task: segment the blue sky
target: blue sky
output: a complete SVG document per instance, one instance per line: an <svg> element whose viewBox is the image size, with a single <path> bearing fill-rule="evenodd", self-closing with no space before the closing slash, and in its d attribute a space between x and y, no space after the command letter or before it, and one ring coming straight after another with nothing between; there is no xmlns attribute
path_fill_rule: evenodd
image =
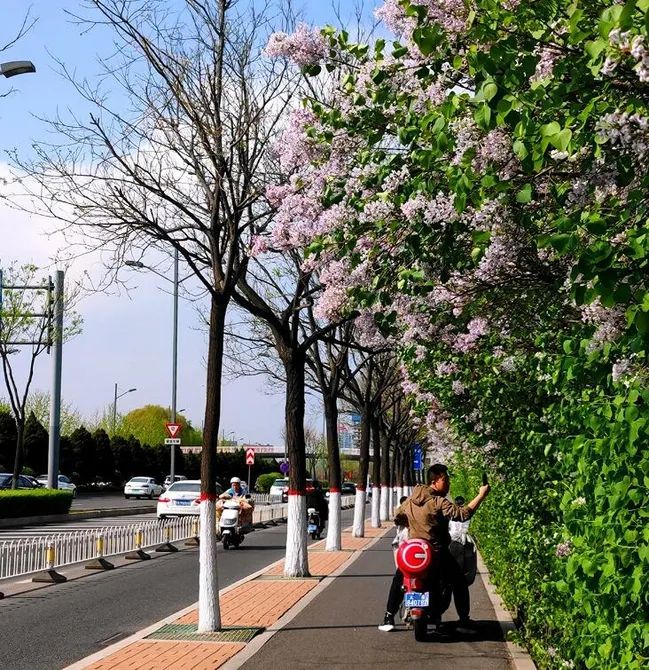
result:
<svg viewBox="0 0 649 670"><path fill-rule="evenodd" d="M83 333L65 346L63 365L63 397L85 416L101 413L112 401L113 386L116 381L121 389L138 388L120 400L118 409L121 413L147 403L170 405L172 299L163 280L141 274L135 276L129 293L97 294L85 299L78 308L84 320ZM96 58L111 53L112 35L106 30L87 31L72 22L65 12L80 13L85 3L79 0L3 0L0 44L9 41L19 27L28 7L37 21L30 33L0 56L1 61L29 59L36 63L37 73L0 81L0 87L14 86L16 92L0 100L0 179L6 169L6 151L14 148L24 155L29 152L34 139L48 139L47 130L38 117L52 117L58 112L83 114L84 106L70 85L59 76L57 59L79 75L93 80L99 70ZM226 382L223 396L222 428L224 433L249 442L280 443L283 418L283 396L271 394L263 379L257 377ZM52 224L8 209L0 199L0 267L12 261L37 263L46 274L54 268L50 261L62 243L52 232ZM205 341L194 306L180 302L178 407L196 425L202 425L204 409L205 373L203 364ZM305 0L296 3L307 22L317 25L336 21L330 4L322 0ZM37 368L34 388L48 391L50 382L50 359L43 355ZM78 273L87 268L92 275L100 271L100 259L89 258L71 270ZM310 423L321 426L316 405L312 405ZM369 13L376 2L365 2ZM3 383L0 387L0 397L6 396ZM352 3L342 0L341 5L346 7Z"/></svg>

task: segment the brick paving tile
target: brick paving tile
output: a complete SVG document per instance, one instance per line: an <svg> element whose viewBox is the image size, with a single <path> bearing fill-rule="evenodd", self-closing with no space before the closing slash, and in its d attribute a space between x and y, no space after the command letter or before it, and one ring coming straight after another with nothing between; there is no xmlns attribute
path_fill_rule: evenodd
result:
<svg viewBox="0 0 649 670"><path fill-rule="evenodd" d="M339 567L350 558L349 553L343 552L316 552L309 552L309 568L311 575L320 576L330 575ZM282 575L284 568L283 561L264 574L271 575ZM348 548L344 546L344 540L343 539L343 548Z"/></svg>
<svg viewBox="0 0 649 670"><path fill-rule="evenodd" d="M220 601L222 620L224 626L268 627L276 621L312 589L318 584L317 580L274 581L258 580L253 580L223 595ZM199 613L195 610L178 619L175 623L197 623ZM241 607L244 602L246 607Z"/></svg>
<svg viewBox="0 0 649 670"><path fill-rule="evenodd" d="M178 642L158 641L138 641L89 666L86 670L212 670L219 667L233 656L244 648L245 644L230 643Z"/></svg>

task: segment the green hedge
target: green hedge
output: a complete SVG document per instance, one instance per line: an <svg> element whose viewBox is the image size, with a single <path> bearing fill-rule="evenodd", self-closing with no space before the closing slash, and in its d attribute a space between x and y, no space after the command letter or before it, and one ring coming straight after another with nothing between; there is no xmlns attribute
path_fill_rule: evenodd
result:
<svg viewBox="0 0 649 670"><path fill-rule="evenodd" d="M51 490L5 490L0 492L0 518L11 518L68 513L72 502L72 495L71 491Z"/></svg>
<svg viewBox="0 0 649 670"><path fill-rule="evenodd" d="M270 473L264 474L258 477L255 484L255 490L260 493L268 493L270 490L270 488L276 479L281 479L285 477L282 473L278 472L274 472Z"/></svg>

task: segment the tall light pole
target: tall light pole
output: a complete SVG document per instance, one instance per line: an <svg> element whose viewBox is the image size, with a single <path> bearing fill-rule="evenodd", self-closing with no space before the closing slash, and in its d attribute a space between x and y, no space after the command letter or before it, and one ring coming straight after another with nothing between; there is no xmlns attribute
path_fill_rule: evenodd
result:
<svg viewBox="0 0 649 670"><path fill-rule="evenodd" d="M117 400L127 394L133 392L137 390L136 388L132 388L125 391L118 395L118 385L116 382L114 385L114 401L113 406L112 427L112 431L113 437L115 434L116 427L117 407Z"/></svg>
<svg viewBox="0 0 649 670"><path fill-rule="evenodd" d="M173 299L172 336L172 378L171 401L171 422L176 424L177 416L177 378L178 356L178 306L179 284L186 279L179 280L179 256L178 249L174 248ZM128 260L124 262L126 266L132 267L138 269L146 269L153 272L164 279L169 281L167 277L139 261L130 261ZM173 484L175 480L175 445L170 445L170 480Z"/></svg>

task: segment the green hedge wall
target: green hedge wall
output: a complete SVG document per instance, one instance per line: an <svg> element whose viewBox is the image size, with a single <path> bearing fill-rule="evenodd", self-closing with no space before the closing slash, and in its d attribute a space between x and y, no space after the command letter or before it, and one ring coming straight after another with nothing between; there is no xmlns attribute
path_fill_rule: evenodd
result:
<svg viewBox="0 0 649 670"><path fill-rule="evenodd" d="M68 513L72 502L72 495L71 491L49 490L6 490L0 492L0 518L11 518Z"/></svg>

